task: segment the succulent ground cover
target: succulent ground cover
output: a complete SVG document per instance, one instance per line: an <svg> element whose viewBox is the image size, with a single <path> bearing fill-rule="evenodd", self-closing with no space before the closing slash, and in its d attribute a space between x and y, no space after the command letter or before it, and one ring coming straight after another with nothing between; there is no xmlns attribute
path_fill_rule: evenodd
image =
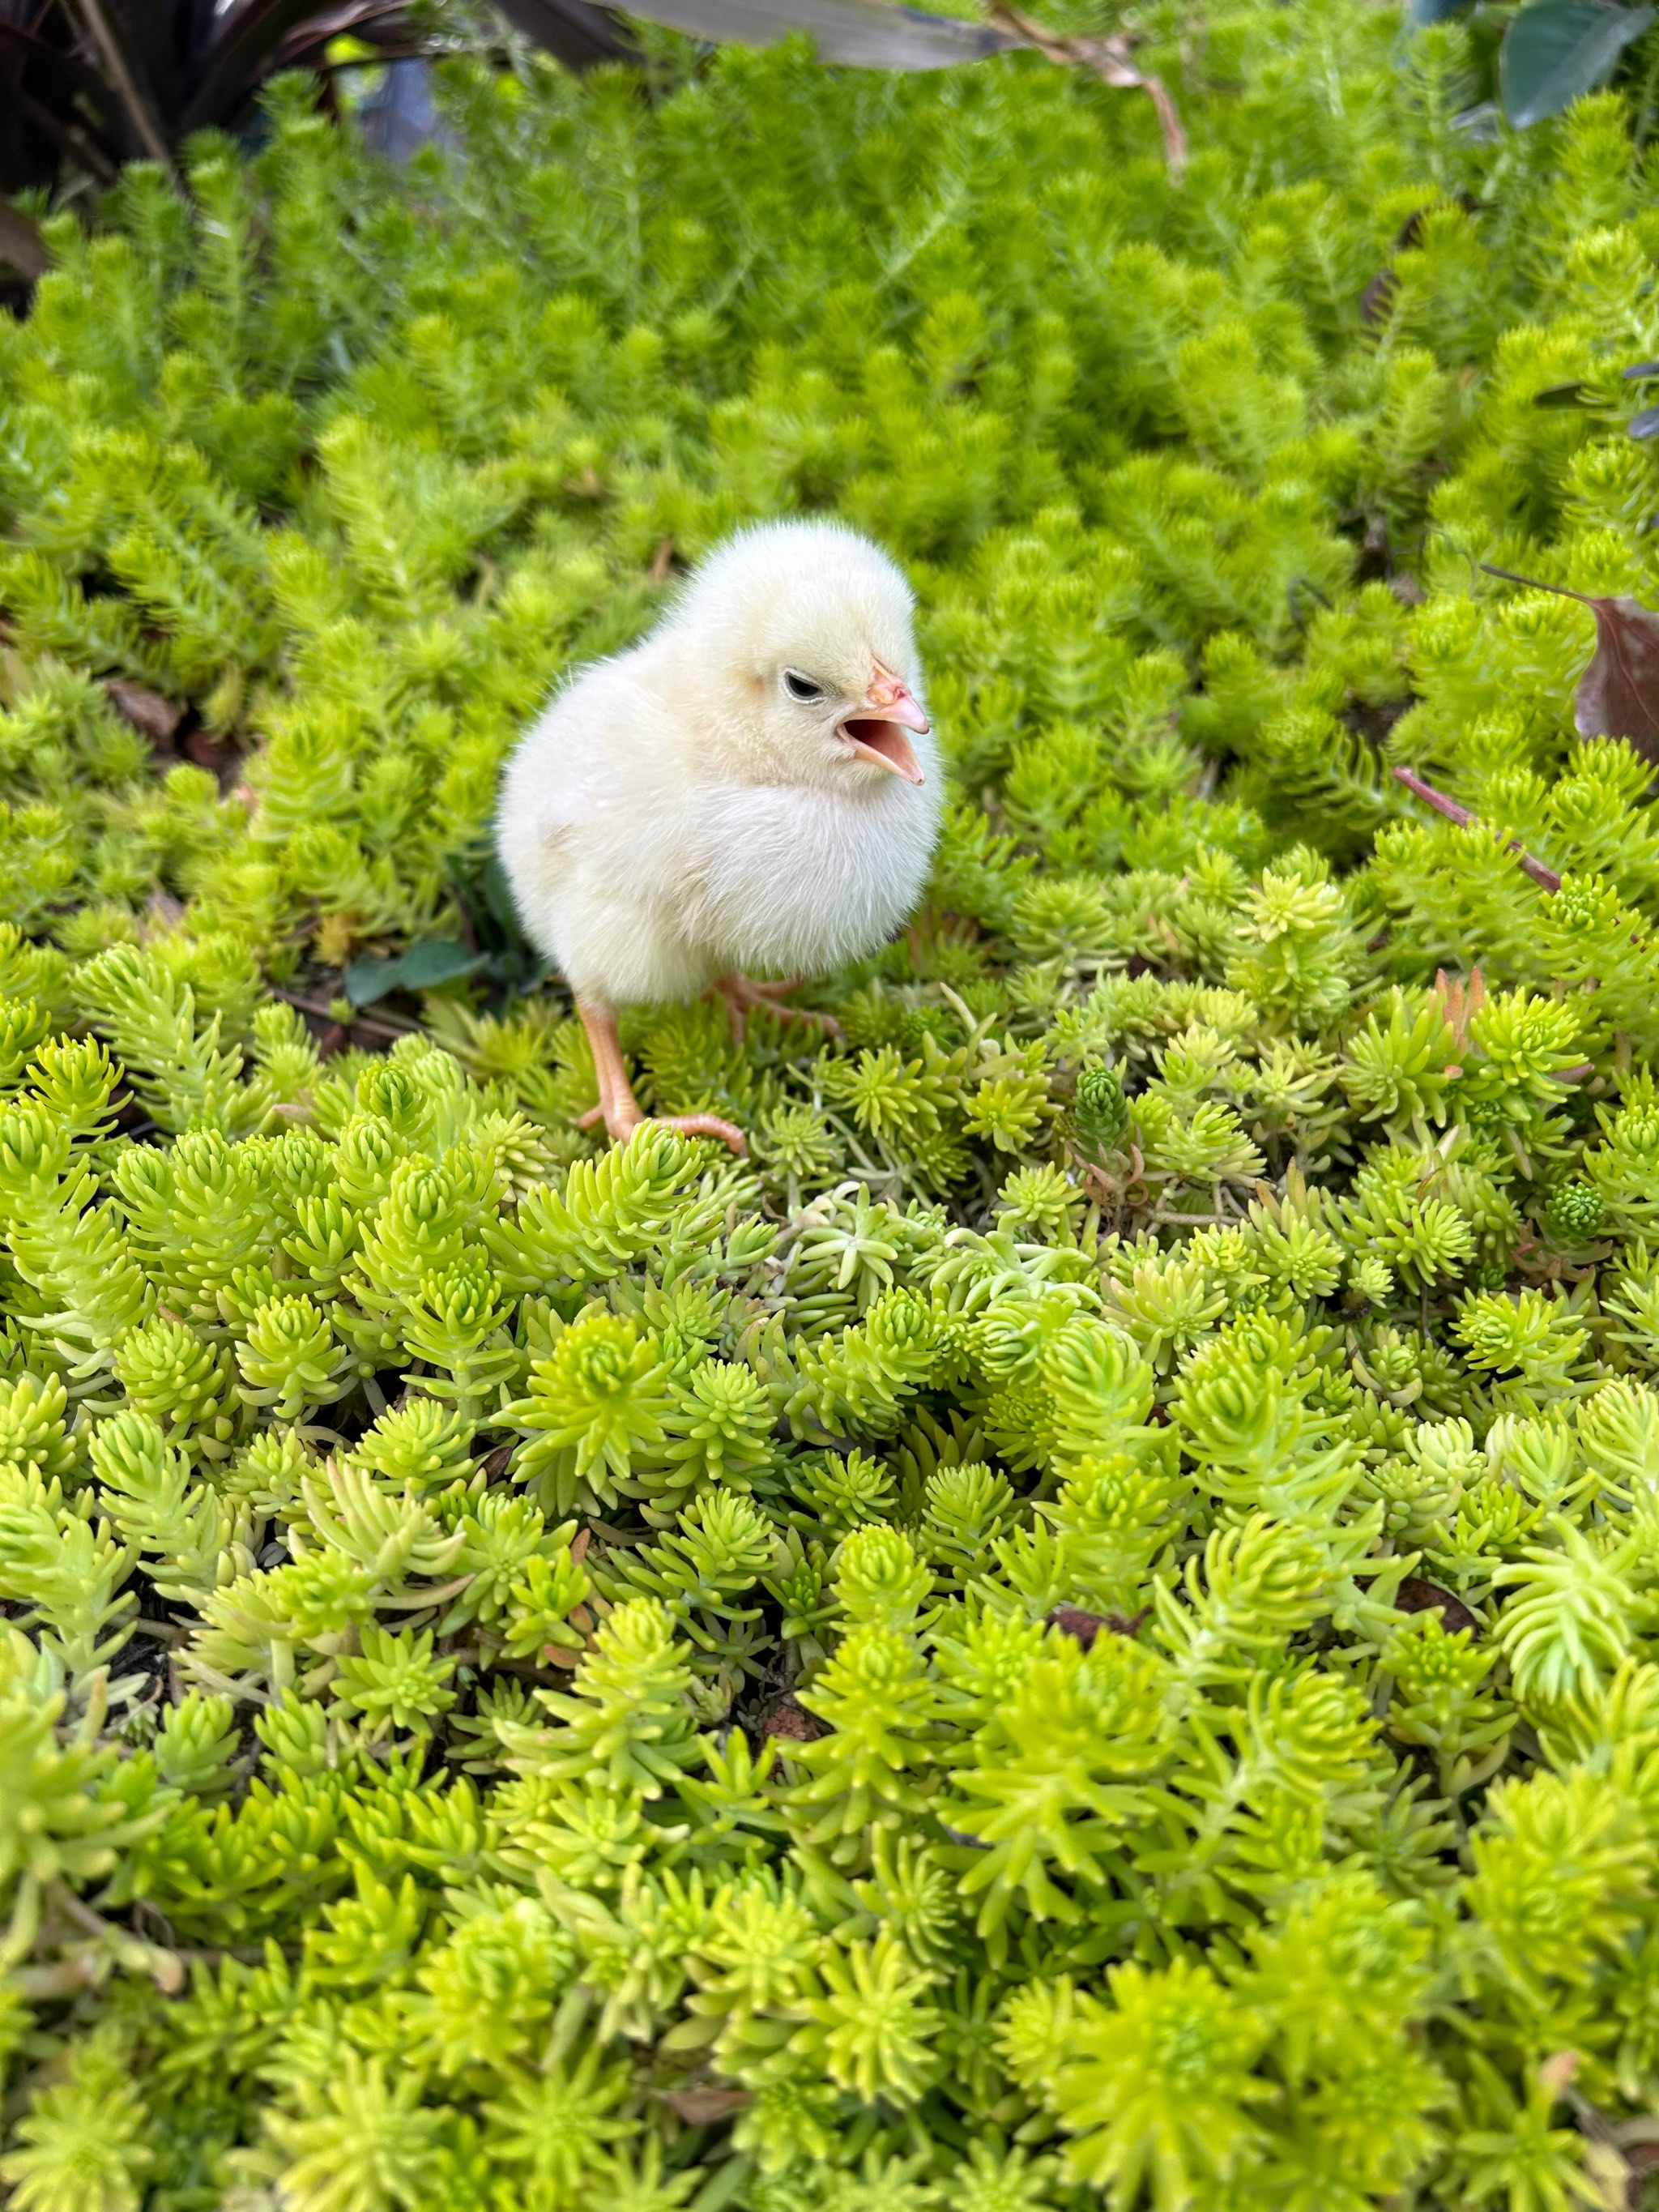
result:
<svg viewBox="0 0 1659 2212"><path fill-rule="evenodd" d="M1218 16L1150 52L1181 100L1194 160L1172 181L1140 103L1034 58L904 82L657 45L640 80L453 74L447 147L394 178L281 86L258 152L198 142L185 201L136 167L0 337L0 2045L8 2057L2 2178L21 2212L995 2212L1637 2205L1653 2153L1659 2026L1659 846L1638 751L1572 726L1591 611L1480 567L1659 605L1659 470L1631 424L1659 337L1652 166L1609 94L1519 137L1457 129L1464 34L1317 0ZM506 928L483 858L496 765L559 672L637 633L682 563L746 516L840 511L910 565L954 800L928 900L900 943L818 990L846 1045L702 1006L640 1013L628 1037L647 1103L741 1118L751 1160L655 1132L605 1152L573 1126L593 1094L577 1024ZM1403 765L1469 817L1446 819L1390 773Z"/></svg>

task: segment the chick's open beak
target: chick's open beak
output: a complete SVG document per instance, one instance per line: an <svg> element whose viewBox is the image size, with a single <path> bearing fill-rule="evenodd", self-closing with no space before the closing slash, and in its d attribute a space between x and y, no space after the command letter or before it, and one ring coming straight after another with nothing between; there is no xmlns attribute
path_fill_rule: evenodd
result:
<svg viewBox="0 0 1659 2212"><path fill-rule="evenodd" d="M930 726L925 714L903 682L879 666L859 709L841 724L842 732L858 754L920 787L925 780L921 767L905 732L927 733Z"/></svg>

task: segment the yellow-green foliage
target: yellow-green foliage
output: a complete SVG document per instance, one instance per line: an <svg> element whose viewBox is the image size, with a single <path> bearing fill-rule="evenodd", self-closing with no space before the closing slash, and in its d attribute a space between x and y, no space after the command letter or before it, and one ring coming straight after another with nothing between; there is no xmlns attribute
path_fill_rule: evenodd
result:
<svg viewBox="0 0 1659 2212"><path fill-rule="evenodd" d="M451 69L448 145L394 178L279 86L261 151L198 143L185 203L137 168L0 337L0 2060L9 2070L0 2175L18 2212L1182 2212L1635 2204L1659 2076L1659 855L1642 760L1571 731L1587 610L1488 578L1479 562L1659 605L1659 471L1619 370L1659 353L1659 216L1616 101L1516 137L1457 126L1462 32L1404 36L1394 11L1313 1L1149 27L1195 143L1184 183L1164 173L1147 104L1032 57L907 82L655 42L650 82ZM953 803L929 897L901 942L821 987L844 1048L757 1016L738 1048L715 1007L641 1010L626 1037L647 1103L740 1116L751 1161L654 1129L611 1152L576 1130L593 1078L556 979L515 1000L475 978L389 1004L410 1035L330 1031L345 963L462 931L502 753L561 672L637 634L682 564L745 517L827 507L882 536L913 571ZM1447 788L1472 826L1425 815L1388 773L1402 763ZM138 686L184 714L171 750L141 734Z"/></svg>

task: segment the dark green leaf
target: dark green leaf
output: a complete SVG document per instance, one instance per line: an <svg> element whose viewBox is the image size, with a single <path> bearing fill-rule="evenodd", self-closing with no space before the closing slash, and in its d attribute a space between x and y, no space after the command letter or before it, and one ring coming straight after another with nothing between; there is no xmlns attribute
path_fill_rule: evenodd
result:
<svg viewBox="0 0 1659 2212"><path fill-rule="evenodd" d="M398 962L400 987L412 990L428 989L477 972L483 964L483 957L472 951L465 945L455 940L427 940L410 947Z"/></svg>
<svg viewBox="0 0 1659 2212"><path fill-rule="evenodd" d="M1606 7L1598 0L1532 0L1514 16L1505 34L1500 54L1500 84L1504 111L1510 123L1521 128L1557 113L1607 79L1625 47L1642 33L1653 18L1653 8Z"/></svg>
<svg viewBox="0 0 1659 2212"><path fill-rule="evenodd" d="M1629 434L1638 440L1645 440L1653 436L1659 431L1659 407L1650 407L1640 411L1632 418L1627 427Z"/></svg>
<svg viewBox="0 0 1659 2212"><path fill-rule="evenodd" d="M1583 386L1577 382L1553 386L1541 390L1534 395L1532 403L1535 407L1546 409L1561 409L1577 407L1583 404L1588 396Z"/></svg>
<svg viewBox="0 0 1659 2212"><path fill-rule="evenodd" d="M509 942L524 943L515 905L507 876L498 857L492 854L484 864L481 876L483 896L490 914Z"/></svg>
<svg viewBox="0 0 1659 2212"><path fill-rule="evenodd" d="M1473 0L1409 0L1408 15L1413 23L1419 26L1426 26L1437 23L1464 12L1473 4Z"/></svg>
<svg viewBox="0 0 1659 2212"><path fill-rule="evenodd" d="M185 132L219 122L245 103L263 76L282 40L309 15L316 12L313 0L246 0L222 18L219 30L199 78L190 92L180 122Z"/></svg>
<svg viewBox="0 0 1659 2212"><path fill-rule="evenodd" d="M422 991L476 973L484 966L483 956L471 952L466 946L454 940L428 940L412 946L397 958L365 957L352 963L345 974L346 996L357 1006L371 1006L396 988Z"/></svg>
<svg viewBox="0 0 1659 2212"><path fill-rule="evenodd" d="M451 886L470 926L471 939L484 958L483 974L493 988L516 996L534 988L548 973L545 959L525 939L507 880L489 841L480 839L451 856L446 866Z"/></svg>
<svg viewBox="0 0 1659 2212"><path fill-rule="evenodd" d="M1024 41L994 27L891 4L891 0L647 0L647 5L631 0L628 13L713 41L764 47L804 30L823 60L872 68L913 71L951 66L1018 46Z"/></svg>
<svg viewBox="0 0 1659 2212"><path fill-rule="evenodd" d="M603 8L588 4L586 0L499 0L503 12L524 37L549 52L570 70L576 71L605 62L637 58L637 46L621 25Z"/></svg>
<svg viewBox="0 0 1659 2212"><path fill-rule="evenodd" d="M345 994L354 1006L361 1007L373 1005L399 985L400 959L367 957L352 963L344 972Z"/></svg>

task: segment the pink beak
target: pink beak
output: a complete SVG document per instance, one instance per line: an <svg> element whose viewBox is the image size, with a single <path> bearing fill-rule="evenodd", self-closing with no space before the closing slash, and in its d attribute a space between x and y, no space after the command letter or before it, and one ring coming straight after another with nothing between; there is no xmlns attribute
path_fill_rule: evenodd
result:
<svg viewBox="0 0 1659 2212"><path fill-rule="evenodd" d="M841 731L858 754L920 787L926 781L921 766L904 732L927 734L930 726L926 714L905 684L878 664L874 678L858 711L842 722Z"/></svg>

